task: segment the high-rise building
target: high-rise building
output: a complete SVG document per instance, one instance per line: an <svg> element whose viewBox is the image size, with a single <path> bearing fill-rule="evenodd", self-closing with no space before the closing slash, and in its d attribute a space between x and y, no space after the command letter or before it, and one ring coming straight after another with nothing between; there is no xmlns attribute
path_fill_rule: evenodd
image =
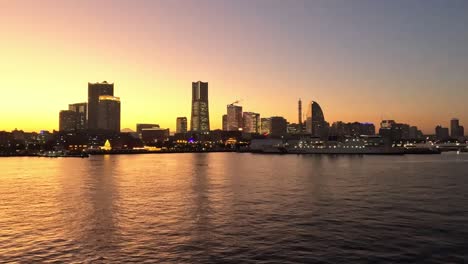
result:
<svg viewBox="0 0 468 264"><path fill-rule="evenodd" d="M309 104L307 115L306 126L306 128L307 132L311 134L315 137L326 138L328 137L328 133L329 127L328 123L325 120L323 112L320 106L317 102L313 101Z"/></svg>
<svg viewBox="0 0 468 264"><path fill-rule="evenodd" d="M453 139L457 139L463 137L464 137L464 127L459 125L459 119L455 118L454 117L451 121L451 124L450 135Z"/></svg>
<svg viewBox="0 0 468 264"><path fill-rule="evenodd" d="M187 133L187 118L185 117L177 117L176 122L176 133Z"/></svg>
<svg viewBox="0 0 468 264"><path fill-rule="evenodd" d="M192 83L192 102L191 121L191 125L190 130L196 132L206 132L210 131L209 113L208 100L208 83L199 81Z"/></svg>
<svg viewBox="0 0 468 264"><path fill-rule="evenodd" d="M251 112L244 112L243 115L243 132L250 133L260 133L261 127L261 125L260 114Z"/></svg>
<svg viewBox="0 0 468 264"><path fill-rule="evenodd" d="M261 118L261 129L263 134L269 134L275 136L281 136L287 134L287 122L285 118L277 116L273 116L275 117L265 118Z"/></svg>
<svg viewBox="0 0 468 264"><path fill-rule="evenodd" d="M76 129L79 130L83 130L87 129L87 103L77 103L73 104L69 104L69 110L74 112L77 113Z"/></svg>
<svg viewBox="0 0 468 264"><path fill-rule="evenodd" d="M61 110L59 114L59 131L72 131L76 130L77 126L78 113L68 110Z"/></svg>
<svg viewBox="0 0 468 264"><path fill-rule="evenodd" d="M222 117L222 129L223 131L227 131L227 114L224 114Z"/></svg>
<svg viewBox="0 0 468 264"><path fill-rule="evenodd" d="M98 105L98 118L97 129L109 130L116 132L120 132L120 121L121 105L120 98L108 95L99 96Z"/></svg>
<svg viewBox="0 0 468 264"><path fill-rule="evenodd" d="M302 103L301 99L299 99L298 104L298 122L299 128L297 132L302 132L302 123L303 125L302 116Z"/></svg>
<svg viewBox="0 0 468 264"><path fill-rule="evenodd" d="M99 127L98 123L99 123L99 101L100 96L114 96L114 83L108 83L105 81L101 83L88 83L88 112L87 110L88 118L87 116L88 129L98 129Z"/></svg>
<svg viewBox="0 0 468 264"><path fill-rule="evenodd" d="M449 139L449 129L447 128L445 128L440 125L439 125L435 127L436 138L437 140L444 141Z"/></svg>
<svg viewBox="0 0 468 264"><path fill-rule="evenodd" d="M242 108L243 107L232 104L228 104L230 105L227 105L227 131L238 131L243 128L242 113Z"/></svg>

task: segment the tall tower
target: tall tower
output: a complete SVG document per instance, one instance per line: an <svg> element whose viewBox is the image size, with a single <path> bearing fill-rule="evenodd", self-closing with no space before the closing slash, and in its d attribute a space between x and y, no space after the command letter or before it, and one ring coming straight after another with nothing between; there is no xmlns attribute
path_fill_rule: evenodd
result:
<svg viewBox="0 0 468 264"><path fill-rule="evenodd" d="M204 82L199 81L197 82L192 82L192 104L191 119L191 123L190 130L196 132L206 132L210 131L209 115L208 98L208 82L204 83Z"/></svg>
<svg viewBox="0 0 468 264"><path fill-rule="evenodd" d="M227 131L237 131L243 127L242 114L242 108L243 107L232 104L228 104L230 105L227 105Z"/></svg>
<svg viewBox="0 0 468 264"><path fill-rule="evenodd" d="M299 99L298 104L298 120L299 128L299 132L302 132L302 103L301 99Z"/></svg>
<svg viewBox="0 0 468 264"><path fill-rule="evenodd" d="M88 129L98 129L99 127L98 123L99 115L99 96L114 96L114 83L108 83L105 81L101 83L88 83L88 112L87 110L88 118Z"/></svg>
<svg viewBox="0 0 468 264"><path fill-rule="evenodd" d="M99 96L98 107L98 124L97 128L100 129L112 131L116 132L120 132L121 103L119 97L116 97L107 95Z"/></svg>

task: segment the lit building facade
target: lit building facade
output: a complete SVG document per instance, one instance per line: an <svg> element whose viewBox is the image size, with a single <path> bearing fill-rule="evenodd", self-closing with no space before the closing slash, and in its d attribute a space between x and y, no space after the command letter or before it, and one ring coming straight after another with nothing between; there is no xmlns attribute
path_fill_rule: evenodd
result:
<svg viewBox="0 0 468 264"><path fill-rule="evenodd" d="M262 134L267 134L275 136L279 136L286 135L287 133L287 121L285 118L277 116L273 116L275 117L265 118L261 118L261 130Z"/></svg>
<svg viewBox="0 0 468 264"><path fill-rule="evenodd" d="M261 131L261 123L260 114L251 112L244 112L243 115L243 132L248 133L260 133Z"/></svg>
<svg viewBox="0 0 468 264"><path fill-rule="evenodd" d="M194 132L208 132L210 129L209 113L208 98L208 83L199 81L192 83L192 98L191 121L191 125L190 130Z"/></svg>
<svg viewBox="0 0 468 264"><path fill-rule="evenodd" d="M121 103L119 99L121 98L107 95L99 96L98 107L98 124L97 129L107 130L116 132L120 132Z"/></svg>
<svg viewBox="0 0 468 264"><path fill-rule="evenodd" d="M74 112L77 113L76 128L78 130L83 130L87 129L87 107L88 109L87 103L77 103L73 104L69 104L69 110Z"/></svg>
<svg viewBox="0 0 468 264"><path fill-rule="evenodd" d="M99 108L100 96L114 96L114 83L108 83L105 81L101 83L88 83L88 101L87 116L87 125L88 129L99 129Z"/></svg>
<svg viewBox="0 0 468 264"><path fill-rule="evenodd" d="M243 128L242 113L242 108L243 107L232 104L228 105L227 106L227 131L238 131Z"/></svg>
<svg viewBox="0 0 468 264"><path fill-rule="evenodd" d="M185 117L177 117L176 122L176 133L187 133L187 118Z"/></svg>

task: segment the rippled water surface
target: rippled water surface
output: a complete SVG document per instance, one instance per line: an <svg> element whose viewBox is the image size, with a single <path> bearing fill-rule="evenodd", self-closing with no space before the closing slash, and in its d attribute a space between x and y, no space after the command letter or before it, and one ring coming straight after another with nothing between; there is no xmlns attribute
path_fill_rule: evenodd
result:
<svg viewBox="0 0 468 264"><path fill-rule="evenodd" d="M430 156L330 156L261 155L227 153L199 154L94 156L88 159L68 158L0 158L0 262L17 262L31 263L44 261L102 263L116 262L229 263L327 263L374 262L462 263L468 261L468 155L447 154Z"/></svg>

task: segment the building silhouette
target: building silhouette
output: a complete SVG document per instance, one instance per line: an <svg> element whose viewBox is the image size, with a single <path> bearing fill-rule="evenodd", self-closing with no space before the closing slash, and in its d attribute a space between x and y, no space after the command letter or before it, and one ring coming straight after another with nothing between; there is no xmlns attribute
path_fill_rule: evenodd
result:
<svg viewBox="0 0 468 264"><path fill-rule="evenodd" d="M302 132L302 126L303 122L302 119L302 102L300 98L298 101L298 125L299 125L297 133L298 132Z"/></svg>
<svg viewBox="0 0 468 264"><path fill-rule="evenodd" d="M308 108L306 124L306 131L315 137L319 137L325 139L328 137L328 124L325 120L323 112L320 106L317 102L313 101L309 104Z"/></svg>
<svg viewBox="0 0 468 264"><path fill-rule="evenodd" d="M59 114L59 131L75 131L77 128L78 113L74 111L68 110L61 110Z"/></svg>
<svg viewBox="0 0 468 264"><path fill-rule="evenodd" d="M88 118L87 116L88 129L100 129L99 122L99 108L100 96L114 96L114 83L108 83L105 81L101 83L88 83L88 112L87 110ZM103 123L100 124L103 125Z"/></svg>
<svg viewBox="0 0 468 264"><path fill-rule="evenodd" d="M450 130L450 134L451 138L456 139L460 139L458 138L464 137L464 127L459 125L459 119L455 118L453 118L450 123L451 125Z"/></svg>
<svg viewBox="0 0 468 264"><path fill-rule="evenodd" d="M223 131L227 131L228 130L227 127L227 114L224 114L222 117L222 129Z"/></svg>
<svg viewBox="0 0 468 264"><path fill-rule="evenodd" d="M264 134L268 134L274 136L281 136L287 134L287 121L284 117L275 116L273 117L265 118L261 118L261 132Z"/></svg>
<svg viewBox="0 0 468 264"><path fill-rule="evenodd" d="M191 125L190 130L194 132L208 132L210 129L209 113L208 98L208 83L199 81L192 83L192 98L191 121Z"/></svg>
<svg viewBox="0 0 468 264"><path fill-rule="evenodd" d="M261 131L261 123L260 114L252 112L244 112L243 115L243 132L250 133L260 133Z"/></svg>
<svg viewBox="0 0 468 264"><path fill-rule="evenodd" d="M160 128L159 124L140 123L139 123L137 124L136 125L136 131L139 137L142 138L142 131L143 129L154 128Z"/></svg>
<svg viewBox="0 0 468 264"><path fill-rule="evenodd" d="M442 125L438 125L437 127L436 125L435 131L436 135L436 139L440 141L444 141L448 140L450 136L449 133L449 129L441 126Z"/></svg>
<svg viewBox="0 0 468 264"><path fill-rule="evenodd" d="M77 118L76 123L76 129L79 130L83 130L87 129L87 110L88 106L87 103L76 103L74 104L69 104L69 110L74 112L77 113L76 118Z"/></svg>
<svg viewBox="0 0 468 264"><path fill-rule="evenodd" d="M185 117L177 117L176 122L176 133L187 133L187 118Z"/></svg>
<svg viewBox="0 0 468 264"><path fill-rule="evenodd" d="M97 107L98 116L97 129L107 130L116 132L120 132L121 103L120 98L108 95L100 95L98 101L98 109Z"/></svg>
<svg viewBox="0 0 468 264"><path fill-rule="evenodd" d="M241 129L242 129L243 125L242 116L242 106L238 106L233 104L229 104L228 106L227 104L227 131L237 131Z"/></svg>

